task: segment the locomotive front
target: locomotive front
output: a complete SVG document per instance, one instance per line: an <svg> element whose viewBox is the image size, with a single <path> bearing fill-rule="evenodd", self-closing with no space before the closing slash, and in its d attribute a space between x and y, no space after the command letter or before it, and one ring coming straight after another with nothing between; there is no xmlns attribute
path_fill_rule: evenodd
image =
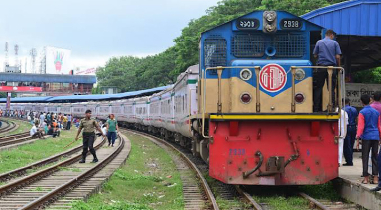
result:
<svg viewBox="0 0 381 210"><path fill-rule="evenodd" d="M339 114L329 94L334 94L325 87L322 107L325 112L313 113L313 57L311 53L315 42L322 38L323 28L284 11L255 11L203 33L200 40L200 78L198 84L198 116L193 119L192 126L196 137L193 142L193 148L200 151L202 158L209 162L209 175L228 184L267 185L299 185L324 183L338 176L338 156L337 139ZM341 107L341 82L340 78L336 90L337 107ZM342 80L342 68L328 67L329 81L333 72L338 71Z"/></svg>

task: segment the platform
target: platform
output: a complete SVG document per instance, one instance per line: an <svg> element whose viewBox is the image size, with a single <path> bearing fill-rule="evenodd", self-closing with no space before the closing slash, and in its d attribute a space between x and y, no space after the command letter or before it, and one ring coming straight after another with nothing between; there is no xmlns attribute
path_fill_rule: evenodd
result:
<svg viewBox="0 0 381 210"><path fill-rule="evenodd" d="M362 206L368 209L381 210L381 191L377 192L372 192L369 190L377 186L376 184L360 184L363 178L361 177L362 173L362 161L360 157L361 153L356 151L354 154L354 166L341 166L339 169L339 174L340 178L335 181L342 197L353 202ZM343 163L345 163L345 159L343 157Z"/></svg>

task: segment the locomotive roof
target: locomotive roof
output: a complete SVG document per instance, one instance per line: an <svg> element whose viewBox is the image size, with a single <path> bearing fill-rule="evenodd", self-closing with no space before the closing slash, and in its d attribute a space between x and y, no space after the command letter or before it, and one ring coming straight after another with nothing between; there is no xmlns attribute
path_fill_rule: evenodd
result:
<svg viewBox="0 0 381 210"><path fill-rule="evenodd" d="M248 13L244 15L238 17L227 22L221 24L217 26L207 30L201 33L201 35L212 30L220 27L226 24L232 23L234 21L240 18L243 18L250 15L254 13L260 12L264 12L266 10L255 10L253 11ZM294 18L299 19L321 29L324 29L324 27L318 25L303 18L292 14L286 11L280 10L276 10L276 12L281 12L286 13L290 15L294 16Z"/></svg>

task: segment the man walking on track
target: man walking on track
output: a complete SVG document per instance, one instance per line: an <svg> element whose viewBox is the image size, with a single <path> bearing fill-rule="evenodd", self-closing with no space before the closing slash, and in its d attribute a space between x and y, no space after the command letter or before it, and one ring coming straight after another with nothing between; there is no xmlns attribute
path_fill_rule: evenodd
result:
<svg viewBox="0 0 381 210"><path fill-rule="evenodd" d="M113 147L115 142L116 137L116 133L119 129L118 128L117 122L115 118L114 114L110 114L110 119L108 119L106 123L107 129L108 133L107 131L108 142L109 142L108 146L112 145Z"/></svg>
<svg viewBox="0 0 381 210"><path fill-rule="evenodd" d="M356 134L356 121L358 114L357 109L351 106L350 105L350 101L347 97L345 100L345 111L346 111L348 115L348 119L347 134L344 141L344 155L346 162L343 166L353 166L353 148L355 140Z"/></svg>
<svg viewBox="0 0 381 210"><path fill-rule="evenodd" d="M75 140L78 140L78 137L82 130L83 128L83 147L82 158L80 162L78 163L85 163L85 161L88 150L90 150L90 152L93 156L93 158L94 158L92 162L94 163L98 162L98 161L95 150L94 150L93 146L95 139L95 134L94 129L97 129L101 134L102 132L95 120L91 118L91 110L86 110L85 115L86 117L80 121L80 123L78 131ZM105 137L105 134L101 136Z"/></svg>

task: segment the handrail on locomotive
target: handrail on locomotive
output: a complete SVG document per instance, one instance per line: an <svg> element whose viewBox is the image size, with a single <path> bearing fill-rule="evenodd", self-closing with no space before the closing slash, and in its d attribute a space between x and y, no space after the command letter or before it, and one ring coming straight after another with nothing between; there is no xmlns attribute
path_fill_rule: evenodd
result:
<svg viewBox="0 0 381 210"><path fill-rule="evenodd" d="M343 100L345 100L345 94L343 94L345 91L345 71L343 67L325 66L291 66L290 68L292 76L291 110L292 114L296 112L295 92L295 76L297 68L307 68L319 70L327 70L328 74L328 91L329 99L327 109L327 113L331 113L335 111L333 106L332 97L332 76L334 71L338 71L337 84L337 94L336 98L339 109L337 111L340 118L341 112L339 111L343 106ZM202 99L203 100L202 107L202 135L205 139L210 137L205 135L206 97L206 74L208 70L217 70L218 82L218 92L217 109L217 113L221 113L222 110L221 93L222 92L221 87L222 87L221 80L222 71L225 69L238 69L236 68L245 69L255 69L256 81L257 87L259 86L259 73L262 67L258 66L232 66L228 67L219 66L215 67L208 67L202 72L202 76L201 80L205 83L203 84ZM256 89L256 112L260 114L260 88L257 88Z"/></svg>

